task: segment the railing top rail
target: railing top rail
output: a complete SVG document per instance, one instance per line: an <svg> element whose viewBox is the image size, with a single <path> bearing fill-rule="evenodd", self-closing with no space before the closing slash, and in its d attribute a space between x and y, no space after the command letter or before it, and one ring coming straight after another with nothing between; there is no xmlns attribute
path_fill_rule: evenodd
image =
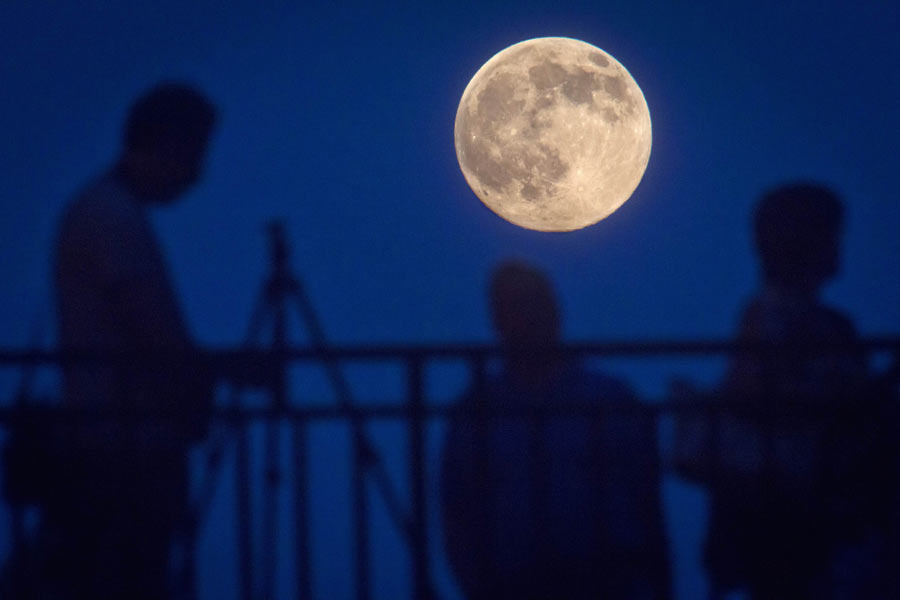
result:
<svg viewBox="0 0 900 600"><path fill-rule="evenodd" d="M277 353L279 358L294 361L337 360L341 361L378 360L486 359L501 356L504 349L495 343L451 343L337 345L323 349L298 346L291 346ZM674 355L712 356L744 351L786 350L807 347L824 350L831 346L819 342L787 346L770 342L754 343L739 343L732 340L709 339L663 340L577 341L563 344L557 350L569 356L657 356ZM52 364L70 361L133 357L134 353L121 354L77 352L28 348L0 348L0 365ZM262 360L276 353L265 349L213 349L203 349L200 355L211 360L229 361ZM867 337L854 346L869 351L900 352L900 335ZM170 352L156 356L161 360L171 360L175 358ZM835 350L847 346L834 343ZM152 353L142 352L141 357L152 356Z"/></svg>
<svg viewBox="0 0 900 600"><path fill-rule="evenodd" d="M586 402L566 405L482 407L460 405L458 402L426 403L414 410L404 401L369 403L347 407L323 402L282 406L248 406L216 408L208 412L196 413L197 417L216 422L239 424L268 420L333 421L358 419L365 420L406 420L414 418L428 419L454 417L478 419L486 418L514 419L585 418L615 415L641 415L652 416L688 414L724 414L750 417L759 416L765 407L748 399L733 399L728 403L716 402L712 395L685 401L654 401L618 406ZM181 421L192 415L183 411L174 414L159 410L126 410L104 407L87 408L63 406L56 404L33 404L25 406L0 406L0 427L16 423L51 424L127 423L154 422L170 419ZM828 414L822 412L822 406L811 398L796 400L778 407L778 416L806 419L828 419ZM859 407L863 412L872 409L867 403Z"/></svg>

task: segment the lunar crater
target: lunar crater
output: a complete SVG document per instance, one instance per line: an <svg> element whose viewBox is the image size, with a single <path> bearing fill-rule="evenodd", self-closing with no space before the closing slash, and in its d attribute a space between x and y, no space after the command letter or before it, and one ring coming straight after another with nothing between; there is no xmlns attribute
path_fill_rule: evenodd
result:
<svg viewBox="0 0 900 600"><path fill-rule="evenodd" d="M605 67L609 66L609 59L602 53L600 52L590 53L589 59L591 62L600 67Z"/></svg>

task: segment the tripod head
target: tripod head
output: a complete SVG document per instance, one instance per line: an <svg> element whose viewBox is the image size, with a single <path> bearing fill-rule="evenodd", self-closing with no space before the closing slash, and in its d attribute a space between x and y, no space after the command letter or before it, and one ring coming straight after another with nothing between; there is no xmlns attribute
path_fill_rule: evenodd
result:
<svg viewBox="0 0 900 600"><path fill-rule="evenodd" d="M275 218L267 222L265 226L265 230L268 237L271 263L275 271L283 271L287 266L289 252L285 230L284 220L280 218Z"/></svg>
<svg viewBox="0 0 900 600"><path fill-rule="evenodd" d="M266 286L268 302L273 306L281 306L283 301L287 296L298 293L300 283L292 274L289 267L289 250L284 219L276 218L266 222L265 231L268 238L271 269L269 279Z"/></svg>

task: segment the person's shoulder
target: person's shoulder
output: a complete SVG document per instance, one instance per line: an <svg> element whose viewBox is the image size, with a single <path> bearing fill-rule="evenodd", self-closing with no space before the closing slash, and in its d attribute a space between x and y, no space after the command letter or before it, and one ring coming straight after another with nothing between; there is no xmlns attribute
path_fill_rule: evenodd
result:
<svg viewBox="0 0 900 600"><path fill-rule="evenodd" d="M789 323L791 320L790 311L781 297L767 289L763 289L745 301L740 312L738 334L740 338L753 340L764 339L777 339L786 335Z"/></svg>
<svg viewBox="0 0 900 600"><path fill-rule="evenodd" d="M59 237L61 243L92 244L98 239L119 240L115 243L127 245L142 238L142 233L146 227L145 216L138 202L111 173L106 173L92 179L76 194L65 208L60 221Z"/></svg>
<svg viewBox="0 0 900 600"><path fill-rule="evenodd" d="M117 223L127 223L140 217L140 209L138 204L132 196L116 178L112 173L107 172L93 178L77 192L67 208L67 214L70 219L79 219Z"/></svg>
<svg viewBox="0 0 900 600"><path fill-rule="evenodd" d="M106 210L128 213L135 212L140 212L140 204L123 182L114 172L106 172L95 178L85 187L81 194L84 201L92 203Z"/></svg>
<svg viewBox="0 0 900 600"><path fill-rule="evenodd" d="M823 304L820 307L820 318L823 322L823 326L826 326L837 335L841 337L846 337L855 338L857 334L855 325L847 313L839 309Z"/></svg>
<svg viewBox="0 0 900 600"><path fill-rule="evenodd" d="M746 339L780 339L798 336L813 339L844 339L856 337L855 325L847 314L822 302L816 298L800 299L780 294L775 291L765 289L746 303L741 316L740 336Z"/></svg>

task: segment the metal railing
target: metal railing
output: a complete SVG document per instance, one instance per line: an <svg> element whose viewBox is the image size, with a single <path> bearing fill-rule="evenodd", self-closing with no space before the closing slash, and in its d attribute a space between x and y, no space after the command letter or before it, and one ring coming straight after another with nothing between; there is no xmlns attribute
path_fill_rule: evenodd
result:
<svg viewBox="0 0 900 600"><path fill-rule="evenodd" d="M234 444L236 451L240 599L274 598L276 490L282 483L274 455L279 424L290 424L296 525L296 597L301 600L312 599L311 543L309 521L309 470L306 431L309 424L322 421L344 422L352 425L352 519L355 593L358 600L371 598L370 511L366 483L373 478L402 539L410 549L413 598L426 600L436 598L428 536L428 483L426 457L426 425L430 419L444 419L459 412L458 406L431 403L426 392L426 371L435 362L454 361L467 365L471 381L483 381L490 362L502 357L501 348L490 345L453 344L406 346L362 346L307 349L290 347L261 351L216 351L204 353L203 361L230 369L249 364L269 363L272 378L265 389L279 401L256 406L243 406L234 399L214 409L210 418L223 426L210 444L209 461L212 466L220 461L224 444ZM328 406L307 406L291 401L285 375L288 366L313 365L335 370L349 363L401 364L405 371L405 400L401 403L352 403L346 390L336 390L345 399ZM729 341L706 340L567 344L560 352L572 359L679 357L715 357L742 352L770 352L776 347L764 344L737 345ZM410 496L405 500L391 485L374 450L367 441L362 426L375 419L391 419L405 422L409 446L406 468ZM249 426L261 422L266 424L268 455L261 485L265 487L260 552L255 552L251 495L254 484L251 478ZM106 357L44 351L0 349L0 369L30 369L97 360L132 361L136 356ZM0 406L0 426L9 428L28 420L109 418L109 411L37 406L20 401ZM859 346L867 351L900 356L900 336L865 339ZM686 410L698 410L698 406L676 405L663 398L643 405L654 417ZM214 487L214 481L203 486L191 518L195 528ZM172 357L145 357L141 359L171 361ZM593 412L588 405L576 408L586 414Z"/></svg>

